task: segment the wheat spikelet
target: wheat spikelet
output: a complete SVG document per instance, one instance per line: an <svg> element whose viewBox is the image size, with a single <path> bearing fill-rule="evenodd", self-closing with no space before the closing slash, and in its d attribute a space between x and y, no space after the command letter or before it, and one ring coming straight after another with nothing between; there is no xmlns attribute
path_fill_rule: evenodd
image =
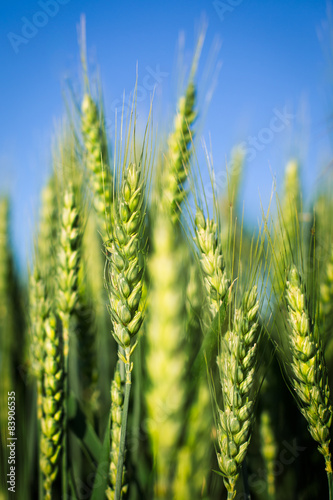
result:
<svg viewBox="0 0 333 500"><path fill-rule="evenodd" d="M301 405L301 411L308 423L310 434L317 443L320 453L324 456L327 474L332 474L331 455L329 450L330 436L330 429L332 418L332 409L329 399L330 393L325 363L321 345L315 325L310 321L305 287L296 266L292 264L286 285L286 299L288 312L289 332L289 344L291 356L291 382Z"/></svg>
<svg viewBox="0 0 333 500"><path fill-rule="evenodd" d="M227 332L222 340L221 352L218 359L223 399L223 409L219 411L217 434L220 451L217 455L219 467L224 476L224 483L228 491L228 500L236 497L236 483L239 473L239 469L245 457L251 436L251 428L254 412L254 396L253 391L257 361L258 329L257 314L259 306L255 285L251 290L245 293L241 307L235 310L233 328Z"/></svg>
<svg viewBox="0 0 333 500"><path fill-rule="evenodd" d="M51 313L44 323L45 331L45 341L43 345L45 356L43 360L43 409L43 414L41 422L40 467L44 477L43 485L45 497L44 495L45 500L51 500L52 496L52 486L58 474L58 463L62 444L63 393L63 362L55 316Z"/></svg>

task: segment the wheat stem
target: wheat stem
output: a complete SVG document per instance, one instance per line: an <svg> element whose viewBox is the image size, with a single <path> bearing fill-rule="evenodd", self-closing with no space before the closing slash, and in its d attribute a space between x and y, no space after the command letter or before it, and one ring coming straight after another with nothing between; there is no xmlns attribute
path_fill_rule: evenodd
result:
<svg viewBox="0 0 333 500"><path fill-rule="evenodd" d="M327 472L328 483L329 495L329 500L333 500L333 488L332 484L333 480L333 476L332 472Z"/></svg>
<svg viewBox="0 0 333 500"><path fill-rule="evenodd" d="M121 433L119 449L117 472L116 484L115 489L115 500L120 500L121 496L122 487L123 479L123 467L125 455L125 445L127 426L128 415L129 401L131 389L131 379L132 365L130 359L131 353L131 349L127 348L125 351L125 372L126 376L125 381L125 391L123 408L122 413L122 418Z"/></svg>

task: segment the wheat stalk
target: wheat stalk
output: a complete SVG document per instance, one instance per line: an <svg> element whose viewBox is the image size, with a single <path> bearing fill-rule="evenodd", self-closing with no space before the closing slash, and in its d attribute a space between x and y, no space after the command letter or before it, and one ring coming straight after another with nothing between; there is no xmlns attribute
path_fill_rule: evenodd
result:
<svg viewBox="0 0 333 500"><path fill-rule="evenodd" d="M114 500L118 465L118 460L121 437L122 414L123 402L123 390L120 371L120 362L118 361L111 386L111 418L112 422L111 433L111 447L110 456L109 485L106 492L107 500ZM125 494L127 490L127 486L125 483L125 468L124 466L123 471L121 495Z"/></svg>

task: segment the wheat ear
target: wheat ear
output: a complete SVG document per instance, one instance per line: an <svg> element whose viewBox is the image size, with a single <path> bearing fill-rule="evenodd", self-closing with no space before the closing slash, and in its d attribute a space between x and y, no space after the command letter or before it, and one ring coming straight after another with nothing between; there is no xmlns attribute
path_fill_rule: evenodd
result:
<svg viewBox="0 0 333 500"><path fill-rule="evenodd" d="M240 308L235 310L232 329L227 332L221 342L221 352L218 359L223 400L223 409L219 410L219 414L217 431L218 443L220 451L217 455L219 467L224 477L224 483L228 492L228 499L233 500L236 495L236 483L241 465L245 457L249 445L254 412L254 385L257 362L258 338L258 326L257 315L259 307L255 285L250 291L246 292Z"/></svg>
<svg viewBox="0 0 333 500"><path fill-rule="evenodd" d="M57 195L56 191L57 185L57 180L55 175L53 175L46 186L43 188L41 196L41 206L38 230L37 246L38 260L38 265L47 289L47 293L51 301L54 299L55 289L57 257L56 254L56 245L59 235L59 216Z"/></svg>
<svg viewBox="0 0 333 500"><path fill-rule="evenodd" d="M52 496L52 485L57 477L59 468L58 464L62 446L63 424L63 361L56 321L55 316L51 313L44 323L45 333L44 351L45 355L43 362L43 416L41 422L41 449L40 466L44 477L43 486L44 488L45 500L51 500Z"/></svg>
<svg viewBox="0 0 333 500"><path fill-rule="evenodd" d="M193 132L191 128L196 116L195 108L196 98L196 89L192 80L187 87L185 95L180 98L178 104L178 111L174 120L174 129L168 139L168 152L167 150L162 177L162 205L165 212L170 214L170 216L174 222L179 218L180 206L185 197L186 193L184 186L187 178L190 159L192 152L191 148Z"/></svg>
<svg viewBox="0 0 333 500"><path fill-rule="evenodd" d="M73 185L69 184L63 195L63 204L61 212L60 229L60 239L58 253L57 284L57 312L62 322L63 351L64 363L64 391L63 442L62 448L63 460L63 494L66 498L67 492L67 410L68 386L68 362L69 358L70 324L70 320L77 302L78 296L77 290L81 235L79 216Z"/></svg>
<svg viewBox="0 0 333 500"><path fill-rule="evenodd" d="M146 177L142 166L130 162L123 170L119 191L115 200L113 214L114 222L111 242L105 244L108 268L108 286L110 304L109 309L113 325L113 335L119 347L118 353L120 358L125 364L126 377L125 382L125 396L123 410L123 416L115 493L115 499L119 500L121 494L128 406L130 397L132 364L131 357L136 344L132 342L139 331L143 320L143 314L139 307L142 293L144 264L144 252L145 244L143 234L143 223L145 215L144 197L146 186Z"/></svg>
<svg viewBox="0 0 333 500"><path fill-rule="evenodd" d="M187 428L187 434L185 444L179 456L175 486L175 498L186 498L191 498L193 494L200 494L207 483L207 476L209 472L210 451L213 455L213 444L211 440L211 429L213 425L209 387L206 377L200 377L195 391L194 400L189 412ZM221 244L215 221L205 217L201 209L197 208L195 220L195 236L194 241L199 253L200 264L206 295L206 301L209 311L204 320L206 330L210 326L221 306L230 284L227 278ZM185 468L183 462L186 456L190 466Z"/></svg>
<svg viewBox="0 0 333 500"><path fill-rule="evenodd" d="M47 298L45 283L40 273L36 262L34 270L31 274L29 280L29 312L30 336L31 371L37 381L37 415L39 420L42 415L42 390L43 368L44 345L45 331L45 327L44 323L49 313L49 302Z"/></svg>
<svg viewBox="0 0 333 500"><path fill-rule="evenodd" d="M148 432L152 445L156 472L155 493L155 498L170 498L172 484L173 466L176 454L177 445L181 435L183 423L183 416L187 395L186 372L188 356L185 347L186 315L186 270L184 259L183 247L177 243L179 235L169 217L163 214L158 213L154 222L152 253L149 263L150 290L149 303L155 305L149 309L147 329L147 352L146 367L149 383L145 394L148 420L147 424Z"/></svg>
<svg viewBox="0 0 333 500"><path fill-rule="evenodd" d="M103 114L99 109L96 103L88 93L85 93L82 103L81 113L82 133L86 154L85 163L88 171L93 198L93 203L98 217L100 228L102 232L103 242L108 239L111 233L110 221L106 216L110 213L112 201L112 179L109 165L107 145Z"/></svg>
<svg viewBox="0 0 333 500"><path fill-rule="evenodd" d="M195 219L195 241L200 253L200 263L204 278L204 284L206 289L210 314L210 321L213 319L219 310L230 285L230 281L227 276L221 243L219 238L217 225L214 220L205 217L201 209L198 208Z"/></svg>
<svg viewBox="0 0 333 500"><path fill-rule="evenodd" d="M325 460L326 470L330 484L332 476L331 456L329 448L330 438L330 429L332 418L332 407L330 403L330 393L326 368L321 344L316 327L311 321L309 313L305 287L296 266L292 264L286 285L286 299L288 312L289 334L289 344L291 356L291 382L301 405L301 411L308 423L310 434L318 444L318 448Z"/></svg>

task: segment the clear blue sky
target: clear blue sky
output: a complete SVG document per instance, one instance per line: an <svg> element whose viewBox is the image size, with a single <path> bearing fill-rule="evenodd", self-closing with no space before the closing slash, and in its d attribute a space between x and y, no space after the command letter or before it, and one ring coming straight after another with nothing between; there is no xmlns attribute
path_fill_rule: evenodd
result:
<svg viewBox="0 0 333 500"><path fill-rule="evenodd" d="M86 15L89 60L99 63L108 119L111 129L115 101L134 87L137 61L139 68L138 83L144 88L153 81L147 75L159 68L155 118L162 130L167 130L175 101L180 78L177 72L177 44L180 31L185 33L185 60L189 60L194 47L200 21L204 15L208 23L207 33L201 67L202 71L216 35L222 42L218 59L222 61L218 83L207 113L201 112L206 117L202 133L207 142L211 141L216 173L223 171L233 145L243 141L248 152L244 188L246 218L254 224L260 212L258 190L266 203L270 193L273 173L281 183L284 166L290 156L297 155L302 162L305 191L308 198L311 189L317 185L318 174L330 157L328 122L331 114L329 66L317 34L327 23L326 1L286 0L230 0L218 2L197 0L159 2L155 1L121 1L53 0L49 3L36 0L14 1L2 0L0 10L0 96L0 190L12 194L13 239L21 267L25 266L40 190L46 179L50 168L50 145L55 123L64 113L62 91L68 78L77 85L79 81L79 54L76 28L82 12ZM149 99L142 96L142 103L148 107Z"/></svg>

